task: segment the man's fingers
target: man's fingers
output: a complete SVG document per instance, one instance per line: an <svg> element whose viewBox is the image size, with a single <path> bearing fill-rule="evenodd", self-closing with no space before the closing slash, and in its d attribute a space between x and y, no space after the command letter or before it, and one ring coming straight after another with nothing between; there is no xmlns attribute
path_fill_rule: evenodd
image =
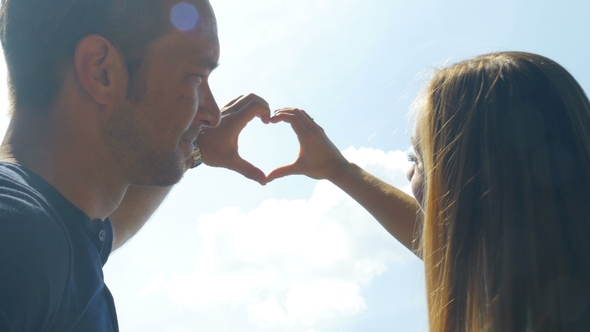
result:
<svg viewBox="0 0 590 332"><path fill-rule="evenodd" d="M269 108L265 108L261 114L259 114L255 115L262 120L261 121L265 124L269 124L270 122L271 115L270 114L270 110Z"/></svg>
<svg viewBox="0 0 590 332"><path fill-rule="evenodd" d="M238 156L234 163L230 168L246 177L255 181L262 185L266 185L267 181L265 174L259 169L247 161Z"/></svg>
<svg viewBox="0 0 590 332"><path fill-rule="evenodd" d="M244 97L244 95L240 95L229 102L222 108L225 109L226 109L233 106L233 104L234 104L239 100Z"/></svg>
<svg viewBox="0 0 590 332"><path fill-rule="evenodd" d="M224 107L223 113L224 112L233 112L237 111L241 109L249 103L253 101L254 101L263 106L264 107L268 108L269 106L267 102L262 98L252 93L247 95L238 97L228 104L228 106Z"/></svg>
<svg viewBox="0 0 590 332"><path fill-rule="evenodd" d="M234 123L240 128L245 127L254 117L258 117L265 123L270 123L270 110L266 104L262 104L257 100L251 100L243 106L241 108L229 111L224 114L224 118L231 119L230 123Z"/></svg>
<svg viewBox="0 0 590 332"><path fill-rule="evenodd" d="M250 119L256 116L261 118L264 121L270 122L270 110L266 102L262 103L258 100L253 100L249 102L238 112L246 118Z"/></svg>

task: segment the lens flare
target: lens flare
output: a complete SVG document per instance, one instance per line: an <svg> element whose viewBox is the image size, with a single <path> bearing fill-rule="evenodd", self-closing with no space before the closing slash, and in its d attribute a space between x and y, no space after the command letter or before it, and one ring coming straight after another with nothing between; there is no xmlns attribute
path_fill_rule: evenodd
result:
<svg viewBox="0 0 590 332"><path fill-rule="evenodd" d="M196 9L193 5L183 2L181 2L174 6L171 11L171 21L174 26L181 31L187 31L193 29L197 24L199 17L198 13Z"/></svg>

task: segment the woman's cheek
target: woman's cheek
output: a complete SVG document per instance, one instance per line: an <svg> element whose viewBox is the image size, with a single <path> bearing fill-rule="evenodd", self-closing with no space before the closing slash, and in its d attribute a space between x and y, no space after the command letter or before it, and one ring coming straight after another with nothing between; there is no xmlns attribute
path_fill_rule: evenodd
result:
<svg viewBox="0 0 590 332"><path fill-rule="evenodd" d="M424 207L424 191L425 185L421 170L418 166L413 166L413 173L411 179L411 186L412 192L415 198L423 209Z"/></svg>

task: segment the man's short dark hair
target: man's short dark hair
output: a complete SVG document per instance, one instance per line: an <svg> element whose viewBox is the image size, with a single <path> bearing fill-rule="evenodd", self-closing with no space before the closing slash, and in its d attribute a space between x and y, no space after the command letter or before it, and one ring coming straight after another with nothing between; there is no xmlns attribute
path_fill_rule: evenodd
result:
<svg viewBox="0 0 590 332"><path fill-rule="evenodd" d="M0 19L0 35L8 70L8 82L13 105L17 109L23 108L43 112L51 108L62 86L62 75L67 65L72 63L76 46L83 37L90 34L98 34L109 40L124 56L130 76L130 84L128 94L129 99L137 99L138 76L148 45L166 33L169 27L164 12L165 0L2 0Z"/></svg>

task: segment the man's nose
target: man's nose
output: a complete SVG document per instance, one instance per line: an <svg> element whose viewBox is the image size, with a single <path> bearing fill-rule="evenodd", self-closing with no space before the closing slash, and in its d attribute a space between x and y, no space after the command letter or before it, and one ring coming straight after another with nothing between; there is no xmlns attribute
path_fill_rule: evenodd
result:
<svg viewBox="0 0 590 332"><path fill-rule="evenodd" d="M199 102L197 114L194 121L203 126L212 127L216 127L220 124L221 120L221 114L220 110L218 106L207 82L204 82L200 88L199 95Z"/></svg>

